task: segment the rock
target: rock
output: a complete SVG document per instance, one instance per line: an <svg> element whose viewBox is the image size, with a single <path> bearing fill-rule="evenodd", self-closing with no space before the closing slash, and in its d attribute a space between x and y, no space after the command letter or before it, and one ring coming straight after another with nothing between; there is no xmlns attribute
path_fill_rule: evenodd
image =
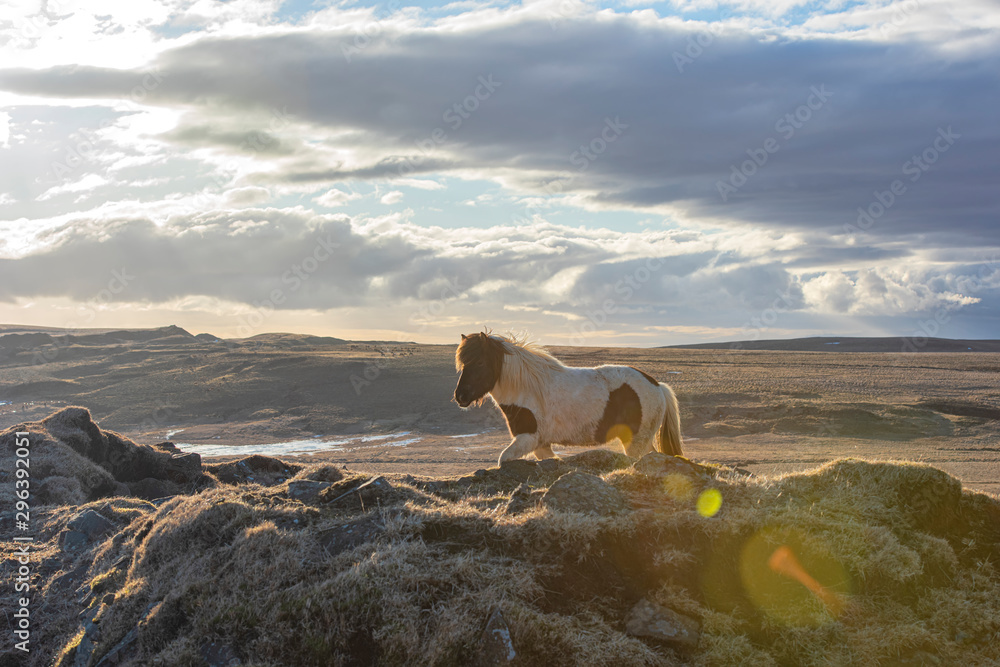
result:
<svg viewBox="0 0 1000 667"><path fill-rule="evenodd" d="M309 471L304 475L304 479L334 483L342 480L344 476L343 472L334 465L323 465L315 469Z"/></svg>
<svg viewBox="0 0 1000 667"><path fill-rule="evenodd" d="M626 633L632 636L650 639L668 644L675 648L686 649L696 649L700 635L700 624L695 620L662 606L643 599L632 608L626 620Z"/></svg>
<svg viewBox="0 0 1000 667"><path fill-rule="evenodd" d="M383 525L371 517L363 517L346 523L322 530L319 534L320 543L330 556L334 556L342 552L375 540L385 533L385 529Z"/></svg>
<svg viewBox="0 0 1000 667"><path fill-rule="evenodd" d="M526 483L521 483L512 494L505 507L504 513L509 515L522 513L535 505L535 498L532 497L532 489Z"/></svg>
<svg viewBox="0 0 1000 667"><path fill-rule="evenodd" d="M149 477L138 481L128 483L129 489L132 495L150 501L179 494L180 492L178 485L170 481Z"/></svg>
<svg viewBox="0 0 1000 667"><path fill-rule="evenodd" d="M72 663L73 667L86 667L90 662L90 660L96 648L100 633L96 625L90 620L86 620L83 625L84 633L76 647Z"/></svg>
<svg viewBox="0 0 1000 667"><path fill-rule="evenodd" d="M649 452L632 465L636 471L648 476L662 476L677 473L691 477L699 477L706 478L711 476L711 469L692 462L684 457L667 455L659 452Z"/></svg>
<svg viewBox="0 0 1000 667"><path fill-rule="evenodd" d="M254 455L232 462L206 466L220 481L231 484L237 484L247 482L255 482L265 486L277 484L279 480L287 477L301 470L301 466L288 464L278 459L261 455Z"/></svg>
<svg viewBox="0 0 1000 667"><path fill-rule="evenodd" d="M472 662L474 667L493 667L511 663L517 656L512 640L510 631L499 609L495 608L490 615L487 623L480 637L477 652Z"/></svg>
<svg viewBox="0 0 1000 667"><path fill-rule="evenodd" d="M234 649L227 644L212 641L204 643L200 648L199 652L203 660L207 662L210 667L233 667L242 664Z"/></svg>
<svg viewBox="0 0 1000 667"><path fill-rule="evenodd" d="M182 484L200 481L202 470L201 456L197 453L192 452L190 453L181 453L172 455L166 462L166 475L169 480Z"/></svg>
<svg viewBox="0 0 1000 667"><path fill-rule="evenodd" d="M530 481L539 475L538 462L521 459L514 459L506 461L500 465L500 472L522 483Z"/></svg>
<svg viewBox="0 0 1000 667"><path fill-rule="evenodd" d="M322 491L331 486L331 482L325 482L310 480L295 480L288 483L288 494L290 498L304 502L309 502L315 499Z"/></svg>
<svg viewBox="0 0 1000 667"><path fill-rule="evenodd" d="M564 467L564 463L560 459L554 458L549 458L547 459L543 459L537 462L537 466L539 471L544 474L554 474Z"/></svg>
<svg viewBox="0 0 1000 667"><path fill-rule="evenodd" d="M53 587L57 589L76 589L85 579L89 564L83 564L73 570L61 575L53 581Z"/></svg>
<svg viewBox="0 0 1000 667"><path fill-rule="evenodd" d="M136 628L132 628L118 644L117 644L97 662L96 667L109 667L117 664L125 657L125 653L129 650L136 639L138 632Z"/></svg>
<svg viewBox="0 0 1000 667"><path fill-rule="evenodd" d="M355 496L361 500L362 507L374 505L382 497L392 490L391 484L382 476L377 476L342 494L330 499L323 498L324 501L331 504Z"/></svg>
<svg viewBox="0 0 1000 667"><path fill-rule="evenodd" d="M603 449L592 449L572 456L564 457L561 462L568 467L579 468L599 473L604 473L629 467L632 463L632 459L621 453Z"/></svg>
<svg viewBox="0 0 1000 667"><path fill-rule="evenodd" d="M109 520L99 513L93 510L86 510L69 522L68 527L74 530L84 533L88 539L92 539L101 535L109 531L114 528L114 524Z"/></svg>
<svg viewBox="0 0 1000 667"><path fill-rule="evenodd" d="M66 530L60 536L60 543L62 550L67 552L79 550L87 545L89 541L87 535L82 532L74 530Z"/></svg>
<svg viewBox="0 0 1000 667"><path fill-rule="evenodd" d="M567 512L593 513L603 515L618 513L627 509L629 504L618 490L595 475L576 471L572 471L562 476L552 484L542 497L542 503L550 509Z"/></svg>

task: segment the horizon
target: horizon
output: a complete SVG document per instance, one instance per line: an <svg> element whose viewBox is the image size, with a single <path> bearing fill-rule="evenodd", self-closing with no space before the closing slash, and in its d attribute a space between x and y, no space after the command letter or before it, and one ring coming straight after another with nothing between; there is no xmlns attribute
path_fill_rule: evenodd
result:
<svg viewBox="0 0 1000 667"><path fill-rule="evenodd" d="M0 21L0 320L63 328L157 328L163 322L229 339L288 332L356 340L449 344L471 330L526 331L550 345L645 347L820 337L931 337L989 341L1000 329L999 129L993 117L1000 98L1000 14L985 0L954 5L940 0L888 2L645 2L638 0L489 2L252 0L194 4L149 0L123 14L108 3L17 1Z"/></svg>
<svg viewBox="0 0 1000 667"><path fill-rule="evenodd" d="M955 338L928 336L913 337L901 336L867 337L832 335L712 341L700 343L665 344L657 345L585 345L577 346L561 343L551 343L539 340L529 335L529 340L546 347L576 347L654 349L703 345L732 345L734 351L754 351L753 348L736 347L746 343L757 344L803 341L815 339L870 340L874 341L900 339L905 343L902 352L919 351L932 341L961 342L1000 342L1000 338ZM23 333L13 329L26 329L25 333L31 333L35 330L50 330L55 333L49 335L95 335L111 333L119 331L150 331L162 329L178 328L192 336L209 335L221 340L251 340L257 337L278 335L328 337L320 334L286 330L261 331L248 338L228 339L217 335L210 331L202 331L192 330L173 324L142 328L134 327L117 328L113 327L68 328L46 327L28 324L12 323L0 323L0 336ZM347 343L370 343L432 345L458 345L454 342L427 342L416 340L378 339L343 339L339 337L332 337Z"/></svg>

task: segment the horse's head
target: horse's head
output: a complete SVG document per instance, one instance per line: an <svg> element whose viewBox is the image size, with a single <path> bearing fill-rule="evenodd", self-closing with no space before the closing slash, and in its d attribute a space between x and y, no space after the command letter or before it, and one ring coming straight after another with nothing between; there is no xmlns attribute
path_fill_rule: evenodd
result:
<svg viewBox="0 0 1000 667"><path fill-rule="evenodd" d="M474 403L480 404L484 398L494 387L500 378L505 350L501 342L487 333L464 335L456 353L456 368L461 374L455 392L454 397L459 406L464 408Z"/></svg>

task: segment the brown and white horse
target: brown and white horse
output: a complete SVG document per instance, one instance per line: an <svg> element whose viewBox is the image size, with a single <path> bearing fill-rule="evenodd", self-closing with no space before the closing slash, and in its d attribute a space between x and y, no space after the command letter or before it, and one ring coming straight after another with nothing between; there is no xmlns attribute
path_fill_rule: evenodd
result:
<svg viewBox="0 0 1000 667"><path fill-rule="evenodd" d="M486 333L464 335L456 353L456 368L461 373L454 397L459 406L481 405L488 394L504 414L513 440L499 456L499 463L533 453L538 460L553 457L552 444L594 446L619 441L628 456L638 458L654 449L672 455L682 455L678 402L671 387L630 366L568 367L536 345L511 337Z"/></svg>

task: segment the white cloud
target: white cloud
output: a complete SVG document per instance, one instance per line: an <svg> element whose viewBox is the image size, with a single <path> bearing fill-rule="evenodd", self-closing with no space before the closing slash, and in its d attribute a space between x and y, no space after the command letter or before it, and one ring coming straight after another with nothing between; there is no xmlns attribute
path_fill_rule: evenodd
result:
<svg viewBox="0 0 1000 667"><path fill-rule="evenodd" d="M323 194L316 197L312 200L321 206L331 208L342 206L351 201L361 198L362 194L355 192L346 192L337 188L333 188Z"/></svg>
<svg viewBox="0 0 1000 667"><path fill-rule="evenodd" d="M50 199L58 195L70 193L82 192L86 192L109 184L110 182L107 178L98 174L91 173L86 175L78 180L69 182L51 187L39 196L38 200L42 201Z"/></svg>
<svg viewBox="0 0 1000 667"><path fill-rule="evenodd" d="M404 195L401 191L395 190L397 191L391 191L387 193L380 198L380 202L383 204L390 205L396 204L402 200Z"/></svg>
<svg viewBox="0 0 1000 667"><path fill-rule="evenodd" d="M144 272L124 298L162 312L236 312L284 288L288 301L275 308L302 318L332 308L360 314L358 328L407 331L404 315L456 283L461 305L433 325L439 328L509 314L512 326L560 328L585 322L609 298L616 306L607 328L624 327L642 341L663 334L714 336L730 333L783 298L781 331L816 330L816 317L902 318L937 308L976 313L986 323L998 301L999 277L981 278L967 257L999 247L995 157L1000 138L993 111L1000 103L1000 17L980 0L958 5L929 0L895 23L892 15L906 3L690 2L678 4L682 16L736 9L689 63L676 67L674 57L710 24L639 11L629 14L558 1L448 8L448 17L411 7L386 15L371 7L328 7L295 26L275 23L279 0L240 0L228 3L140 0L118 13L103 1L41 16L38 35L0 26L0 121L4 216L1 300L85 299L109 279L100 272L128 259ZM860 235L843 231L932 142L942 127L952 127L961 138ZM406 187L435 192L433 208L412 192L405 210L378 217L317 216L311 207L400 205ZM771 136L780 146L723 202L716 185L756 155ZM459 220L463 204L480 206L476 220L522 220L488 229L420 227L412 220ZM323 234L333 234L337 267L324 261L306 279L294 275ZM44 174L76 147L83 133L95 148L59 179ZM366 30L379 33L348 59L343 50ZM585 229L545 221L571 221L579 208L592 214ZM44 267L60 267L32 284L17 277ZM807 106L816 86L832 93L817 109ZM153 67L163 82L135 93ZM780 121L805 109L809 118L778 130ZM483 195L462 180L492 181ZM284 277L290 270L301 286L292 292ZM41 5L22 5L28 17Z"/></svg>

